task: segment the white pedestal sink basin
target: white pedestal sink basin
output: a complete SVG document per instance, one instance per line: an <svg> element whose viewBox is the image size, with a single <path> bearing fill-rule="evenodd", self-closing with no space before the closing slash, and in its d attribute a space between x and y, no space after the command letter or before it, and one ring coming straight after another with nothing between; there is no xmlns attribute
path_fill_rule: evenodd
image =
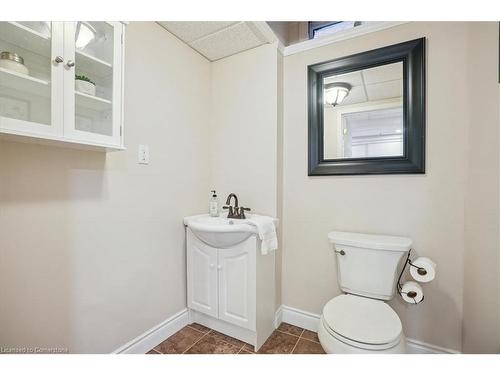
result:
<svg viewBox="0 0 500 375"><path fill-rule="evenodd" d="M225 248L233 246L244 241L252 235L257 233L256 227L248 223L247 219L229 219L222 216L220 217L211 217L205 214L206 215L197 215L184 218L184 223L200 240L213 247L218 248ZM248 219L254 215L247 214Z"/></svg>

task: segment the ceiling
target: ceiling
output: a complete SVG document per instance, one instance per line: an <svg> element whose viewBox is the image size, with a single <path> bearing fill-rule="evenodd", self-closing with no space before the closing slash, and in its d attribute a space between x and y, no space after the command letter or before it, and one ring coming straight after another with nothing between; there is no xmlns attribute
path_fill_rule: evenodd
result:
<svg viewBox="0 0 500 375"><path fill-rule="evenodd" d="M212 62L261 45L273 42L276 38L272 32L264 22L218 21L158 21L160 25L208 59Z"/></svg>
<svg viewBox="0 0 500 375"><path fill-rule="evenodd" d="M403 65L401 61L397 63L389 64L335 76L328 77L324 79L324 84L332 83L336 82L341 83L349 83L352 87L348 95L341 104L342 106L361 103L369 101L377 101L387 99L402 97L403 87Z"/></svg>

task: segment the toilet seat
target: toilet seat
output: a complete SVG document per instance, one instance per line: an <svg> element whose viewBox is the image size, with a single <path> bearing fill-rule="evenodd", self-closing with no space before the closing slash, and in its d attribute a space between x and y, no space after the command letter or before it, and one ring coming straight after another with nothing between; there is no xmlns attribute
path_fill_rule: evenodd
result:
<svg viewBox="0 0 500 375"><path fill-rule="evenodd" d="M322 323L327 332L338 340L350 346L367 350L385 350L393 347L400 342L402 335L402 327L401 322L398 316L391 307L382 301L353 295L341 295L330 300L324 307L322 317Z"/></svg>

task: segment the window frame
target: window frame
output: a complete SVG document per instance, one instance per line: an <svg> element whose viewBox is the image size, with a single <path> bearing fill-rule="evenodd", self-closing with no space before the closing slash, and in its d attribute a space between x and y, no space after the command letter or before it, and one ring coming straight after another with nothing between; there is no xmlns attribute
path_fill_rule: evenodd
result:
<svg viewBox="0 0 500 375"><path fill-rule="evenodd" d="M320 30L330 27L334 25L342 23L348 21L308 21L308 35L310 40L315 39L315 33ZM353 29L357 27L362 25L361 21L354 21L354 26L351 28ZM345 30L339 30L342 31L347 31Z"/></svg>
<svg viewBox="0 0 500 375"><path fill-rule="evenodd" d="M314 33L317 31L330 26L343 22L344 21L309 21L308 24L308 31L309 39L314 39Z"/></svg>

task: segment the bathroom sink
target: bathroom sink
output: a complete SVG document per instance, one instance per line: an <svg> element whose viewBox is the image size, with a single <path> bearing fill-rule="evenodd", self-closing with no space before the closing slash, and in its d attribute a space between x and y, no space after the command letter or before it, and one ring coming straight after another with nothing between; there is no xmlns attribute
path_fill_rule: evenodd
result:
<svg viewBox="0 0 500 375"><path fill-rule="evenodd" d="M191 230L196 237L210 246L218 248L225 248L233 246L245 240L251 236L257 233L256 227L252 225L245 219L228 219L223 216L219 217L211 217L208 215L198 215L184 218L184 224L191 229ZM250 219L253 215L247 215Z"/></svg>

